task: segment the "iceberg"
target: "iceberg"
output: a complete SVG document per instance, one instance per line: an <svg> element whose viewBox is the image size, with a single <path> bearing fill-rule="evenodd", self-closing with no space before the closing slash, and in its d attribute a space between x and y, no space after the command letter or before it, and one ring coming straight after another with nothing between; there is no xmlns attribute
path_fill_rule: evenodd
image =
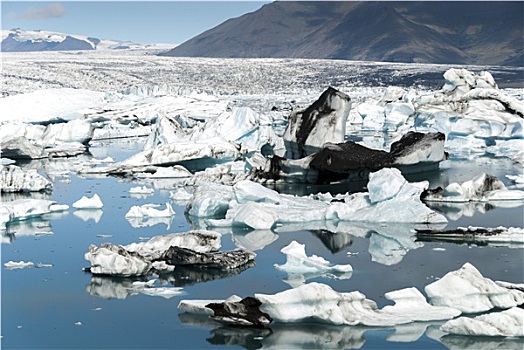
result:
<svg viewBox="0 0 524 350"><path fill-rule="evenodd" d="M139 255L128 251L122 246L109 243L104 243L99 246L90 245L89 250L84 257L91 263L90 272L94 274L111 275L115 275L124 277L135 276L139 276L148 274L152 267L151 263Z"/></svg>
<svg viewBox="0 0 524 350"><path fill-rule="evenodd" d="M316 199L312 196L304 197L282 194L264 187L258 183L241 181L233 186L210 184L203 185L197 188L187 205L186 212L191 216L212 218L205 221L207 226L214 227L232 226L245 227L253 229L269 229L277 224L288 223L321 222L330 221L418 223L443 223L447 222L446 218L426 207L420 200L420 194L428 187L428 182L416 183L408 183L397 168L386 168L371 174L368 186L371 192L365 193L345 194L342 200L323 201Z"/></svg>
<svg viewBox="0 0 524 350"><path fill-rule="evenodd" d="M163 254L160 259L164 261L169 265L195 265L209 268L228 269L235 269L243 266L254 260L256 254L242 249L237 249L228 251L216 252L197 252L193 250L176 246L170 246Z"/></svg>
<svg viewBox="0 0 524 350"><path fill-rule="evenodd" d="M475 243L479 245L491 244L498 246L502 245L511 247L524 248L524 228L511 227L509 228L503 227L491 228L473 227L469 227L458 227L457 229L449 230L426 230L418 229L416 235L418 240L425 241L442 241L462 243Z"/></svg>
<svg viewBox="0 0 524 350"><path fill-rule="evenodd" d="M395 167L400 169L405 173L419 172L438 169L439 163L447 159L447 155L444 151L445 134L441 133L430 133L426 134L410 131L399 140L392 144L389 152L368 148L351 141L340 143L325 143L320 150L306 157L295 160L275 156L265 161L257 161L251 174L253 180L263 182L272 182L277 181L305 183L316 183L320 184L347 181L364 180L370 172L389 167Z"/></svg>
<svg viewBox="0 0 524 350"><path fill-rule="evenodd" d="M35 169L29 169L25 170L15 165L10 165L6 166L0 166L0 192L16 192L51 191L53 187L52 182L48 179L40 174Z"/></svg>
<svg viewBox="0 0 524 350"><path fill-rule="evenodd" d="M91 197L84 196L80 199L71 205L75 208L78 209L100 209L104 206L100 198L97 194L93 194L93 196Z"/></svg>
<svg viewBox="0 0 524 350"><path fill-rule="evenodd" d="M9 222L25 220L29 218L37 217L54 212L60 212L68 209L70 206L57 204L55 201L40 199L18 199L13 201L7 201L0 203L0 230L6 230L6 226Z"/></svg>
<svg viewBox="0 0 524 350"><path fill-rule="evenodd" d="M271 316L259 310L261 304L260 301L252 297L247 297L239 301L225 301L221 303L211 303L206 305L206 308L213 310L213 314L211 317L213 320L231 325L239 326L262 327L269 324L272 320Z"/></svg>
<svg viewBox="0 0 524 350"><path fill-rule="evenodd" d="M499 312L494 312L477 316L472 318L466 317L460 317L456 319L450 320L443 324L440 328L443 331L452 334L470 336L508 337L524 337L524 309L517 307L513 307L509 309Z"/></svg>
<svg viewBox="0 0 524 350"><path fill-rule="evenodd" d="M172 270L173 264L168 260L169 256L168 252L174 247L190 250L195 252L204 253L215 251L219 249L221 245L220 241L221 237L220 233L209 231L190 231L185 233L171 234L160 236L156 236L145 242L133 243L125 246L109 243L104 243L99 246L90 245L89 250L84 256L86 260L91 262L91 266L90 271L94 274L103 274L127 277L130 276L140 276L149 274L153 270L159 268L162 270Z"/></svg>
<svg viewBox="0 0 524 350"><path fill-rule="evenodd" d="M524 303L524 292L516 289L507 289L497 284L489 278L483 277L479 271L470 263L466 263L457 271L450 272L438 280L426 286L425 291L432 305L450 307L458 309L465 313L475 313L488 311L494 308L508 309Z"/></svg>
<svg viewBox="0 0 524 350"><path fill-rule="evenodd" d="M274 264L275 268L287 272L288 276L284 281L294 288L304 284L307 279L318 277L325 277L339 279L347 279L351 278L353 269L351 265L331 265L330 262L321 257L314 255L308 257L305 252L305 245L292 240L292 242L280 251L285 254L287 259L286 263L282 265Z"/></svg>
<svg viewBox="0 0 524 350"><path fill-rule="evenodd" d="M451 183L443 189L440 187L436 189L430 189L425 191L422 195L422 200L432 202L468 202L472 201L477 202L487 202L494 201L515 200L524 201L524 191L518 190L511 190L507 189L503 182L496 177L485 173L481 173L472 179L461 184L455 183Z"/></svg>
<svg viewBox="0 0 524 350"><path fill-rule="evenodd" d="M428 304L420 292L415 289L408 289L396 291L387 295L388 299L395 301L396 305L378 309L375 302L366 298L361 292L338 293L326 285L318 283L311 283L299 287L281 292L273 295L255 294L255 298L262 302L260 310L270 315L274 321L288 323L312 321L340 325L392 326L416 321L443 320L451 318L460 314L459 310L448 307L437 307Z"/></svg>
<svg viewBox="0 0 524 350"><path fill-rule="evenodd" d="M239 144L218 138L195 141L191 141L162 144L154 148L140 152L121 162L108 167L106 171L111 174L119 174L131 171L136 168L153 165L160 166L169 166L178 164L186 167L190 165L196 169L203 169L207 167L218 163L240 159L247 151Z"/></svg>
<svg viewBox="0 0 524 350"><path fill-rule="evenodd" d="M169 203L166 203L166 209L162 210L155 209L160 206L156 204L147 204L140 206L132 206L125 216L127 218L141 218L150 217L154 218L159 217L170 217L175 215L175 212Z"/></svg>
<svg viewBox="0 0 524 350"><path fill-rule="evenodd" d="M147 195L152 194L156 191L152 188L149 188L145 186L140 187L139 185L138 187L134 187L130 189L129 188L129 193L132 194L145 194Z"/></svg>
<svg viewBox="0 0 524 350"><path fill-rule="evenodd" d="M314 103L304 110L291 115L289 122L283 137L286 149L286 158L293 159L299 159L309 155L315 152L327 142L335 143L339 143L344 141L346 126L346 122L351 106L351 100L349 96L329 86Z"/></svg>

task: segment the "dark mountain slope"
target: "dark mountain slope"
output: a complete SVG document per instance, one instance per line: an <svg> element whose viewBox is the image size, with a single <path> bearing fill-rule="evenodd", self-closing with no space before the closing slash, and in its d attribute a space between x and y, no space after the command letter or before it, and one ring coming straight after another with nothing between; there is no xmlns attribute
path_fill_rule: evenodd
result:
<svg viewBox="0 0 524 350"><path fill-rule="evenodd" d="M404 62L450 63L459 64L498 64L523 65L522 55L524 48L524 2L472 1L456 2L425 1L415 2L379 1L326 1L320 2L306 1L298 2L278 1L266 5L254 12L232 19L189 40L164 54L170 56L216 57L265 57L320 58Z"/></svg>

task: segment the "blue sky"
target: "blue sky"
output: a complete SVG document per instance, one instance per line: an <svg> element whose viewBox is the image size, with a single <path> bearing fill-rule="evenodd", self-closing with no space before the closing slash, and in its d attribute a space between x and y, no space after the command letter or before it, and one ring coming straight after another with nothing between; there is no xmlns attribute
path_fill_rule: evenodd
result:
<svg viewBox="0 0 524 350"><path fill-rule="evenodd" d="M131 41L139 43L162 43L179 44L217 25L230 18L237 17L249 12L255 11L269 1L218 1L55 1L51 2L45 1L30 2L26 1L1 1L2 23L2 29L20 28L26 30L34 30L38 29L73 34L93 36L102 39L109 39Z"/></svg>

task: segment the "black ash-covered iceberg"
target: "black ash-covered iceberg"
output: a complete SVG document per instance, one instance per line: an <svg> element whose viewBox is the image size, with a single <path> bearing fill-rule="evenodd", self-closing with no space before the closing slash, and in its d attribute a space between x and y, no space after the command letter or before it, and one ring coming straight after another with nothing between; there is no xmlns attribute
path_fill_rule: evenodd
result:
<svg viewBox="0 0 524 350"><path fill-rule="evenodd" d="M243 250L217 252L221 245L221 234L213 231L199 230L195 230L187 232L153 237L149 241L129 244L125 246L109 243L104 243L98 246L91 245L84 258L91 263L90 272L96 275L111 275L125 277L147 275L152 272L172 272L176 265L193 265L204 267L231 269L235 269L243 266L254 260L256 254Z"/></svg>
<svg viewBox="0 0 524 350"><path fill-rule="evenodd" d="M369 148L351 141L336 144L332 143L325 144L319 151L301 159L294 160L275 156L263 162L254 163L251 179L264 183L271 183L275 181L322 184L342 181L365 180L370 173L387 167L395 167L400 169L405 173L421 172L438 169L439 163L447 159L447 155L444 149L445 135L441 133L427 133L409 132L399 140L392 144L389 152Z"/></svg>
<svg viewBox="0 0 524 350"><path fill-rule="evenodd" d="M291 159L299 159L309 155L315 152L328 142L333 143L339 143L344 141L346 126L346 122L351 106L351 100L349 96L329 86L316 101L303 111L296 112L291 115L288 125L284 134L284 142L286 149L286 153L285 157Z"/></svg>

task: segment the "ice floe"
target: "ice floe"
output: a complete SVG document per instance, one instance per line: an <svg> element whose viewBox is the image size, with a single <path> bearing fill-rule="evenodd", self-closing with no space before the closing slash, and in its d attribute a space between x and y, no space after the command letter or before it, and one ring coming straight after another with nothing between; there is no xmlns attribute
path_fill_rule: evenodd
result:
<svg viewBox="0 0 524 350"><path fill-rule="evenodd" d="M99 196L95 193L92 197L83 196L82 198L72 204L73 207L77 209L99 209L103 208L103 204Z"/></svg>

